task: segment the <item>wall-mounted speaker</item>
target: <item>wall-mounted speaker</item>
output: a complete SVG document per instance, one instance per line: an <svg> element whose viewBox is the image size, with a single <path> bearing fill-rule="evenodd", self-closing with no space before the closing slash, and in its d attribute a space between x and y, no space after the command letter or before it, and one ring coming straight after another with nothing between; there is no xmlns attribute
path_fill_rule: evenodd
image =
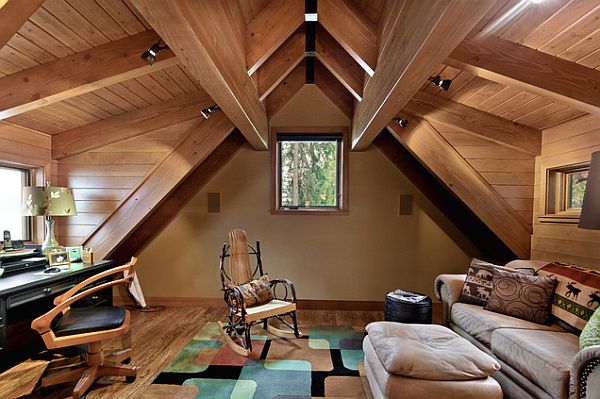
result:
<svg viewBox="0 0 600 399"><path fill-rule="evenodd" d="M399 195L399 203L398 214L401 215L412 215L413 213L413 195Z"/></svg>
<svg viewBox="0 0 600 399"><path fill-rule="evenodd" d="M213 193L208 192L210 193L207 193L208 205L208 213L220 213L220 205L221 201L220 194L219 192Z"/></svg>

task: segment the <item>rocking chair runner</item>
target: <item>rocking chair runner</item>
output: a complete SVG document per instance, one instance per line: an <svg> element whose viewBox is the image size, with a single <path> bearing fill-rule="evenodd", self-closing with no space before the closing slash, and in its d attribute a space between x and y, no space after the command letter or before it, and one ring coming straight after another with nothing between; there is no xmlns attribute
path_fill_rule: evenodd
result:
<svg viewBox="0 0 600 399"><path fill-rule="evenodd" d="M262 322L264 329L274 335L285 337L302 336L298 329L296 315L296 297L294 285L288 279L276 279L269 282L273 298L268 302L254 306L246 306L240 286L260 277L263 273L260 252L260 244L257 240L255 248L248 244L246 234L243 230L235 229L229 233L229 244L224 243L220 259L220 272L225 301L228 307L228 312L226 325L218 321L222 335L235 352L244 356L248 356L252 350L250 331L253 325ZM269 318L275 318L291 330L288 331L277 328L269 324ZM256 266L252 269L249 255L254 255L256 259ZM281 296L276 292L281 288Z"/></svg>

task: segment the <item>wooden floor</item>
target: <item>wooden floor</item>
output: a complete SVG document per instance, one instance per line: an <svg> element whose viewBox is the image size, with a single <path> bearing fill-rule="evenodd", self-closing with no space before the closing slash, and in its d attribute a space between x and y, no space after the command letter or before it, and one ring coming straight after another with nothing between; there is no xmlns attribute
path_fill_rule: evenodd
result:
<svg viewBox="0 0 600 399"><path fill-rule="evenodd" d="M110 379L106 378L94 384L86 399L110 399L149 398L146 392L148 386L168 363L205 323L225 319L225 310L215 309L187 308L167 308L157 312L140 312L136 310L132 311L133 362L138 368L138 375L136 381L130 384L124 382L123 378ZM297 312L300 328L311 326L336 326L347 325L364 326L373 321L383 320L383 312L373 311L302 310ZM65 385L64 389L42 396L38 391L28 398L48 398L52 399L69 398L72 386L70 390Z"/></svg>

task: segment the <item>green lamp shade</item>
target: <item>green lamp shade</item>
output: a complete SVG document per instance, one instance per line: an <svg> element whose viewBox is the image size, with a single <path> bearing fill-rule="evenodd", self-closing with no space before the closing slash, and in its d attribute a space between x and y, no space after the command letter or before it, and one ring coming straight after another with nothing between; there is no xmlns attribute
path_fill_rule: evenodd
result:
<svg viewBox="0 0 600 399"><path fill-rule="evenodd" d="M45 186L47 187L32 187L23 187L22 198L22 211L25 216L72 216L77 215L73 193L70 188Z"/></svg>

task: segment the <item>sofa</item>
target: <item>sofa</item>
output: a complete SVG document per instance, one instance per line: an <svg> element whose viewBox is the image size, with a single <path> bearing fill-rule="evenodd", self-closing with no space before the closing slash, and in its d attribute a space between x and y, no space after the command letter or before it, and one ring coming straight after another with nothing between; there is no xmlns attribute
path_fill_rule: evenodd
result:
<svg viewBox="0 0 600 399"><path fill-rule="evenodd" d="M548 324L539 324L487 310L483 306L460 302L466 274L444 274L437 277L434 284L435 296L441 301L443 324L451 329L497 360L502 368L491 376L500 383L506 398L554 398L558 399L593 398L600 398L600 346L591 346L579 351L579 338L576 331L555 318ZM525 265L537 270L549 262L529 261ZM524 266L521 262L510 262L506 267ZM556 290L560 289L557 283Z"/></svg>

